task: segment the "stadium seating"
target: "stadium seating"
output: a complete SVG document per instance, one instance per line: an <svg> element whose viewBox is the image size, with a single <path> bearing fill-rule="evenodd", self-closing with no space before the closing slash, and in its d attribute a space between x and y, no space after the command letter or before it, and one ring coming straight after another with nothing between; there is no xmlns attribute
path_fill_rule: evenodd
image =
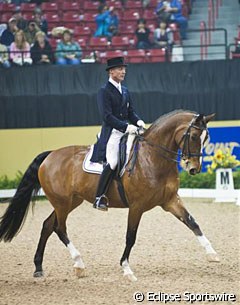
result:
<svg viewBox="0 0 240 305"><path fill-rule="evenodd" d="M129 37L127 36L115 36L111 38L113 39L112 40L111 45L113 49L128 49L130 45Z"/></svg>
<svg viewBox="0 0 240 305"><path fill-rule="evenodd" d="M33 13L35 8L36 8L36 4L34 3L21 3L21 7L20 5L21 11L23 13L29 13L29 12Z"/></svg>
<svg viewBox="0 0 240 305"><path fill-rule="evenodd" d="M136 49L132 50L128 50L127 55L127 62L132 63L143 63L147 60L144 58L146 57L145 50L139 49L134 50Z"/></svg>
<svg viewBox="0 0 240 305"><path fill-rule="evenodd" d="M43 2L41 6L42 11L45 13L50 12L54 12L56 14L58 11L59 10L58 3L53 2L49 3L47 2Z"/></svg>
<svg viewBox="0 0 240 305"><path fill-rule="evenodd" d="M148 62L162 62L166 61L166 54L165 49L151 49L146 53Z"/></svg>
<svg viewBox="0 0 240 305"><path fill-rule="evenodd" d="M102 50L106 50L109 46L109 45L108 41L106 37L91 37L89 43L89 47L93 50L98 50L98 51Z"/></svg>

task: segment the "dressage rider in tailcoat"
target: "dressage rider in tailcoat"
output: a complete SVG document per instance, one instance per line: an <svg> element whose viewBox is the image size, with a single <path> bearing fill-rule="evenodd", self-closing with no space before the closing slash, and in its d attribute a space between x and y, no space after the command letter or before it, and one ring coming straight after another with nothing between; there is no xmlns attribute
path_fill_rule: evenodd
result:
<svg viewBox="0 0 240 305"><path fill-rule="evenodd" d="M145 127L145 123L141 120L134 110L129 92L126 87L121 85L121 83L124 79L126 72L126 65L123 57L116 57L108 60L106 70L109 74L109 81L98 91L97 100L99 111L102 118L102 127L100 136L97 142L94 146L93 156L92 154L91 162L107 162L102 173L100 178L96 195L96 199L93 207L105 211L107 210L108 201L105 195L114 175L114 171L117 165L118 160L119 142L124 133L135 134L137 131L138 127Z"/></svg>

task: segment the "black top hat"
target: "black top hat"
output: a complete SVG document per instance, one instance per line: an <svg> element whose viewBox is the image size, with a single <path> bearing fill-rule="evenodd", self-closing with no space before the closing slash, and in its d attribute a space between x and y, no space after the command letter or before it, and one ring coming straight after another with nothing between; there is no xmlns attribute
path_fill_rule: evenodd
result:
<svg viewBox="0 0 240 305"><path fill-rule="evenodd" d="M108 59L107 62L107 66L106 71L107 71L112 68L123 66L127 67L126 66L128 65L124 62L124 58L122 57L113 57L115 58Z"/></svg>

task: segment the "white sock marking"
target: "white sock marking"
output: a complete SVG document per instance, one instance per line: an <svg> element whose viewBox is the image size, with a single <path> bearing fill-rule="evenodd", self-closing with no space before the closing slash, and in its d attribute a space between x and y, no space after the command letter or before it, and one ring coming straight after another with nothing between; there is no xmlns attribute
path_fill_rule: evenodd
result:
<svg viewBox="0 0 240 305"><path fill-rule="evenodd" d="M216 252L212 247L210 241L203 235L201 236L197 236L198 239L202 247L204 247L208 255L209 254L216 254Z"/></svg>
<svg viewBox="0 0 240 305"><path fill-rule="evenodd" d="M127 259L123 261L122 266L124 273L124 275L132 275L133 273L130 267Z"/></svg>
<svg viewBox="0 0 240 305"><path fill-rule="evenodd" d="M79 268L85 268L85 266L82 260L79 252L74 246L71 242L67 245L67 249L68 248L72 258L74 261L75 262L74 267Z"/></svg>

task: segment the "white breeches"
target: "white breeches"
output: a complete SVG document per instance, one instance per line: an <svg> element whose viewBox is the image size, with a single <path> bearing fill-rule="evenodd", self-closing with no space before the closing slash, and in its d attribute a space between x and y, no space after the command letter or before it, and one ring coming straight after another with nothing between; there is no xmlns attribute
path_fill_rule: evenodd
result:
<svg viewBox="0 0 240 305"><path fill-rule="evenodd" d="M118 163L118 158L119 148L120 138L125 134L115 129L113 129L107 144L106 151L106 159L110 166L113 171L116 167ZM127 143L127 150L126 152L127 156L127 160L131 149L133 140L134 140L135 136L136 135L129 135Z"/></svg>

